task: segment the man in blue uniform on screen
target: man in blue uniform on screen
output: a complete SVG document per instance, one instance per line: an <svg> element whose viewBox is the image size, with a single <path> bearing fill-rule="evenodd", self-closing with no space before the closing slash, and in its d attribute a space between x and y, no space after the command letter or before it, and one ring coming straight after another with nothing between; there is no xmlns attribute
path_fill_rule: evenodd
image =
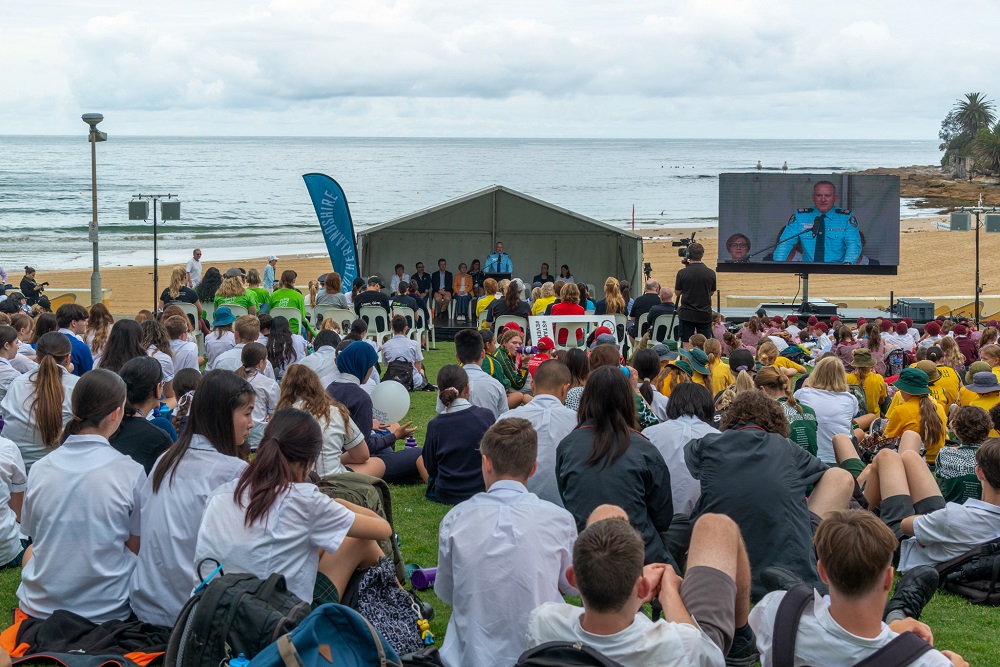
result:
<svg viewBox="0 0 1000 667"><path fill-rule="evenodd" d="M814 207L800 208L794 213L781 233L778 244L773 255L774 261L789 261L798 248L801 252L801 262L855 264L863 251L857 220L851 211L834 207L836 200L836 188L831 181L820 181L815 184L813 191Z"/></svg>

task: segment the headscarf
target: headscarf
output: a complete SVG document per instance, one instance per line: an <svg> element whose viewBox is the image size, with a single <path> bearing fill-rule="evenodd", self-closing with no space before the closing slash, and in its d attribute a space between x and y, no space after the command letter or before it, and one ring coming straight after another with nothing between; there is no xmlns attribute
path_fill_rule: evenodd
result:
<svg viewBox="0 0 1000 667"><path fill-rule="evenodd" d="M363 383L369 370L377 364L378 356L372 346L366 341L354 341L336 356L336 366L341 373L354 376Z"/></svg>

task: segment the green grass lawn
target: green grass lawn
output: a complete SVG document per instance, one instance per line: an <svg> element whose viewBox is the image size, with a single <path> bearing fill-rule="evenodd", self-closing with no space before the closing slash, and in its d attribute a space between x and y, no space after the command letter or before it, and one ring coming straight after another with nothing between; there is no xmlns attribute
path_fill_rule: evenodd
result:
<svg viewBox="0 0 1000 667"><path fill-rule="evenodd" d="M1000 665L1000 655L997 650L1000 633L1000 609L975 606L958 597L938 593L925 610L922 619L932 627L937 647L958 652L972 665ZM400 538L402 552L406 562L433 568L437 563L437 534L439 523L451 507L425 500L423 485L392 486L395 527ZM435 393L411 393L411 407L408 417L420 428L414 436L422 443L425 425L434 416ZM422 599L433 605L436 614L431 627L440 644L452 610L430 590L420 593ZM425 352L425 364L432 383L442 365L454 362L454 345L440 342L437 349ZM15 591L19 582L19 570L0 571L0 608L11 609L17 606Z"/></svg>

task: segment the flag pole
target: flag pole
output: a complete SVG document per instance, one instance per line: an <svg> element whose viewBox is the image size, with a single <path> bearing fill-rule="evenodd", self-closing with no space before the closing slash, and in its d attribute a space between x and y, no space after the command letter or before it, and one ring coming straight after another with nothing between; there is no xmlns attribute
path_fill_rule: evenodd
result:
<svg viewBox="0 0 1000 667"><path fill-rule="evenodd" d="M635 207L633 203L632 212L632 230L634 233L635 227Z"/></svg>

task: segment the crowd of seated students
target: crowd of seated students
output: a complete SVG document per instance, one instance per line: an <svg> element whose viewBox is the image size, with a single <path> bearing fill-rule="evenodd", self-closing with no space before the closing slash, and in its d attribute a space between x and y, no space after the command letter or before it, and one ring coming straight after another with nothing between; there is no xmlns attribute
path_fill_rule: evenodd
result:
<svg viewBox="0 0 1000 667"><path fill-rule="evenodd" d="M375 422L370 392L377 383L378 350L359 319L346 332L322 328L310 347L281 316L234 314L221 304L205 337L205 360L198 359L194 324L180 311L109 323L101 309L0 324L0 482L8 495L0 513L1 561L23 570L18 596L21 615L42 620L62 608L97 623L131 618L170 627L199 577L195 563L204 558L223 558L229 571L285 575L291 591L306 601L337 601L356 570L378 566L391 526L367 510L329 499L309 478L330 479L351 470L395 481L424 482L430 500L454 506L439 526L437 596L454 607L440 652L445 665L512 664L524 650L555 640L585 643L625 665L649 664L650 656L670 656L675 664L768 664L775 649L775 615L786 590L803 584L817 592L798 624L797 664L853 664L907 630L933 640L918 616L939 583L933 567L1000 535L1000 349L989 326L974 340L966 324L934 322L920 330L907 325L755 316L726 348L724 327L671 348L639 336L628 360L609 333L568 352L542 338L537 354L521 351L525 333L512 324L495 331L464 328L455 335L455 363L428 377L402 317L392 318L399 358L409 358L421 383L437 382L437 414L427 426L423 447L396 447L415 427ZM634 302L609 278L598 309L625 315L671 302L654 280ZM517 280L484 308L489 319L525 311ZM564 282L549 311L580 305L579 283ZM437 310L448 306L418 269L415 286L398 276L419 297L423 279ZM915 664L966 664L953 653L930 651ZM83 552L65 529L67 519L94 535ZM98 365L75 376L76 340ZM889 602L895 549L903 576ZM641 609L654 600L664 617L653 622ZM887 447L864 456L875 430ZM915 355L894 369L894 350L910 351ZM264 545L278 545L282 558L262 558ZM561 596L578 593L583 606L567 605Z"/></svg>

